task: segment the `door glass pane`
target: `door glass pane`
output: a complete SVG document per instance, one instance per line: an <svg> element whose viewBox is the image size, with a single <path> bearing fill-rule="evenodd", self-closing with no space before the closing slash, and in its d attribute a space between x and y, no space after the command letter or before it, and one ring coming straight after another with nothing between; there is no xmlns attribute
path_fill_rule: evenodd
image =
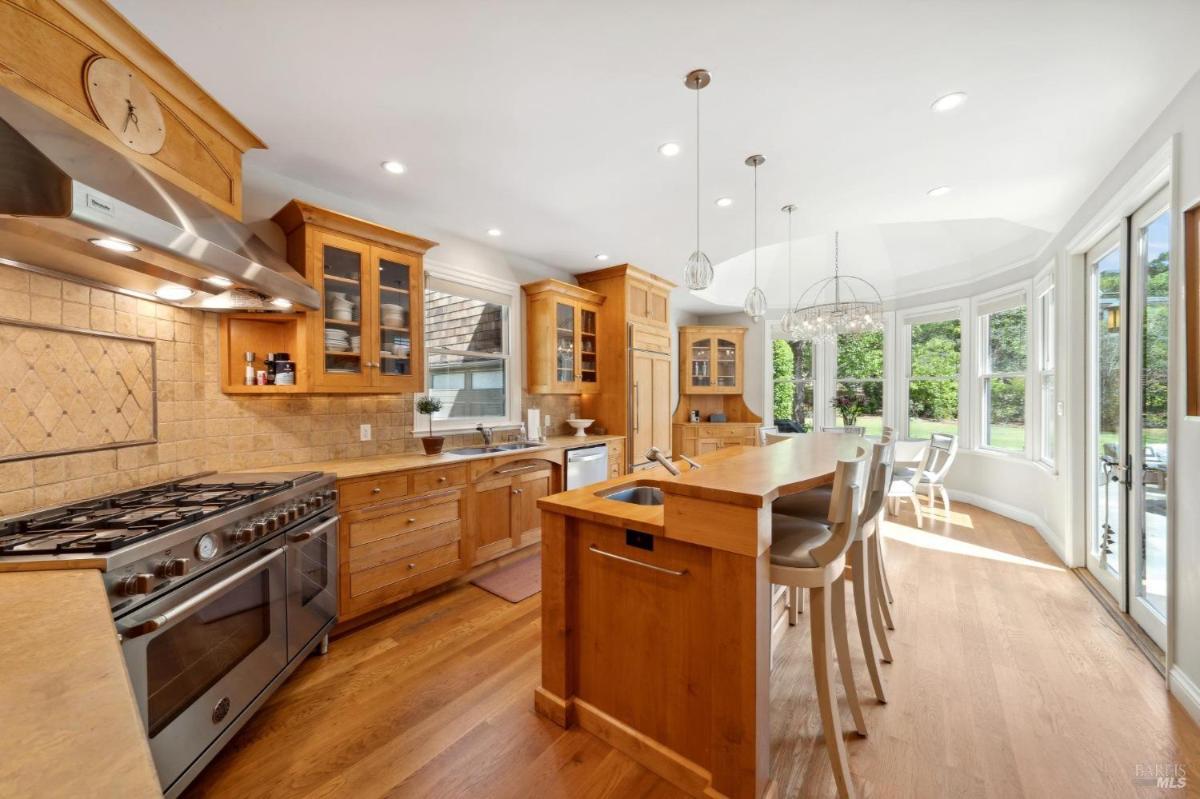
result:
<svg viewBox="0 0 1200 799"><path fill-rule="evenodd" d="M711 385L710 367L711 357L712 340L707 338L693 342L691 346L690 361L690 373L691 385L697 387L707 387Z"/></svg>
<svg viewBox="0 0 1200 799"><path fill-rule="evenodd" d="M380 258L378 267L379 291L380 335L379 348L380 372L384 375L408 375L412 373L411 350L411 334L410 269L405 264ZM367 357L373 357L374 353L367 352Z"/></svg>
<svg viewBox="0 0 1200 799"><path fill-rule="evenodd" d="M1096 527L1092 543L1093 552L1111 573L1119 573L1117 538L1121 533L1121 483L1112 481L1123 461L1120 445L1121 422L1121 330L1122 318L1121 295L1121 258L1119 249L1114 249L1095 264L1095 300L1094 304L1096 339L1095 427L1093 434L1096 445L1097 460L1094 473L1096 505L1095 511Z"/></svg>
<svg viewBox="0 0 1200 799"><path fill-rule="evenodd" d="M575 321L574 306L558 303L556 307L556 381L560 383L574 383L576 367L575 362Z"/></svg>
<svg viewBox="0 0 1200 799"><path fill-rule="evenodd" d="M1137 582L1138 593L1162 616L1166 616L1167 569L1166 550L1167 524L1167 471L1168 467L1167 430L1169 312L1169 214L1164 212L1149 223L1141 232L1141 249L1144 267L1142 276L1144 299L1142 319L1142 390L1143 510L1140 572Z"/></svg>
<svg viewBox="0 0 1200 799"><path fill-rule="evenodd" d="M362 372L361 341L362 296L361 281L362 254L325 244L323 248L324 298L324 367L327 374L357 374Z"/></svg>
<svg viewBox="0 0 1200 799"><path fill-rule="evenodd" d="M717 385L723 387L736 387L736 347L734 342L722 339L717 339Z"/></svg>
<svg viewBox="0 0 1200 799"><path fill-rule="evenodd" d="M149 736L153 737L226 674L237 666L270 636L270 573L264 570L206 605L169 629L155 636L147 645L147 677Z"/></svg>
<svg viewBox="0 0 1200 799"><path fill-rule="evenodd" d="M325 534L299 544L289 543L289 547L299 546L299 573L301 605L307 606L324 592L329 585L330 566L329 561L329 535Z"/></svg>
<svg viewBox="0 0 1200 799"><path fill-rule="evenodd" d="M581 342L580 363L581 380L585 383L597 383L597 327L595 311L580 308L580 338Z"/></svg>

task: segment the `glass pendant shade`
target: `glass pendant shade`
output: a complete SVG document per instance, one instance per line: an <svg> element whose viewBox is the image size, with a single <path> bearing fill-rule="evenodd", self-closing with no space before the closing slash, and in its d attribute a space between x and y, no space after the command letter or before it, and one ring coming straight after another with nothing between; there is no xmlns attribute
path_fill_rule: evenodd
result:
<svg viewBox="0 0 1200 799"><path fill-rule="evenodd" d="M714 271L710 259L702 250L696 250L691 254L686 265L684 279L686 287L691 290L705 290L711 285L714 278Z"/></svg>
<svg viewBox="0 0 1200 799"><path fill-rule="evenodd" d="M764 317L767 311L767 299L762 289L755 285L746 296L743 307L744 313L757 323Z"/></svg>

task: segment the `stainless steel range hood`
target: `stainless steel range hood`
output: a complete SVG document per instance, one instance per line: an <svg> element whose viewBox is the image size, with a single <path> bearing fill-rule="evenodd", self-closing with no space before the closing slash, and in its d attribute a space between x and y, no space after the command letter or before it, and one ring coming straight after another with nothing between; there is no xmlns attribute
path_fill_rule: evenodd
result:
<svg viewBox="0 0 1200 799"><path fill-rule="evenodd" d="M6 89L0 87L0 260L77 277L85 281L147 296L175 305L213 310L284 310L292 306L319 308L319 295L287 262L246 227ZM186 298L171 297L171 289L183 295L182 287L195 292ZM115 251L102 245L108 244L128 251Z"/></svg>

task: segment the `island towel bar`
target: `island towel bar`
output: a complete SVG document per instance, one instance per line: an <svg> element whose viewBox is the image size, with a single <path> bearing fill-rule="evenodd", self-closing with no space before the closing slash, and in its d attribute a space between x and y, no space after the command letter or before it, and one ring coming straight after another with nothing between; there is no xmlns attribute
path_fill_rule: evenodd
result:
<svg viewBox="0 0 1200 799"><path fill-rule="evenodd" d="M636 565L659 572L679 577L685 576L689 573L686 569L682 570L675 570L646 563L641 561L603 550L593 544L589 546L590 551L603 556L620 561Z"/></svg>

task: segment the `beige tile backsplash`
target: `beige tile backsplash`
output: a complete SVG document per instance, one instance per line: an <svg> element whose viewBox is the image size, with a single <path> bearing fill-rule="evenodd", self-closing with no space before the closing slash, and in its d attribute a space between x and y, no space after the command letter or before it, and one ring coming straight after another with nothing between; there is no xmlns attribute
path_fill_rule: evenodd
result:
<svg viewBox="0 0 1200 799"><path fill-rule="evenodd" d="M420 442L412 435L413 413L412 395L277 397L227 396L218 389L218 317L214 314L175 308L0 265L0 317L145 337L156 341L158 408L158 444L145 445L0 463L0 517L205 470L225 470L290 464L302 461L420 450ZM578 397L525 397L525 407L540 407L555 418L555 433L564 432L566 416L579 410ZM474 433L448 438L447 447L476 442L479 437ZM359 425L372 424L372 441L359 443ZM500 439L512 438L516 431L499 434Z"/></svg>

